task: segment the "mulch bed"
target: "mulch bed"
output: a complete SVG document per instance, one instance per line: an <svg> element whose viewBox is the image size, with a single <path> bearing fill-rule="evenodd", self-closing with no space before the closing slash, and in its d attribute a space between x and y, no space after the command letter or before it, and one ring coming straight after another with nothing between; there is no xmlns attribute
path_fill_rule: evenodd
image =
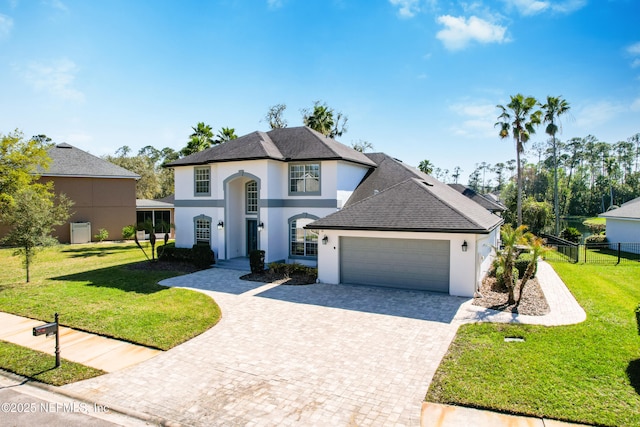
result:
<svg viewBox="0 0 640 427"><path fill-rule="evenodd" d="M480 290L481 297L474 298L473 305L480 306L496 310L521 314L538 316L548 314L550 310L549 306L536 278L532 278L526 283L522 299L519 306L513 305L507 305L508 295L506 287L499 287L495 277L485 277L482 283ZM515 290L515 299L518 300L520 287L520 279Z"/></svg>
<svg viewBox="0 0 640 427"><path fill-rule="evenodd" d="M275 283L289 285L307 285L315 283L316 279L315 276L301 275L294 274L289 277L283 274L270 272L271 271L266 271L263 273L252 273L239 277L243 280L267 283Z"/></svg>

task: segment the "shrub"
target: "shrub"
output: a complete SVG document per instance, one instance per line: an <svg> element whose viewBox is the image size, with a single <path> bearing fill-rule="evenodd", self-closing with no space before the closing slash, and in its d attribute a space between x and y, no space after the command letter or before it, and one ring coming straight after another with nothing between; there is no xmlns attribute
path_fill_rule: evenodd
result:
<svg viewBox="0 0 640 427"><path fill-rule="evenodd" d="M518 280L523 278L527 268L532 260L532 255L529 253L523 253L515 260L515 266L518 272ZM534 271L532 278L536 276L537 270L537 259Z"/></svg>
<svg viewBox="0 0 640 427"><path fill-rule="evenodd" d="M191 253L191 259L193 263L196 267L203 268L207 268L215 263L215 259L213 250L207 245L196 244L192 246Z"/></svg>
<svg viewBox="0 0 640 427"><path fill-rule="evenodd" d="M602 247L603 245L604 244L608 242L606 235L598 234L600 235L593 235L589 236L585 239L585 243L586 247L590 249Z"/></svg>
<svg viewBox="0 0 640 427"><path fill-rule="evenodd" d="M576 243L580 243L580 242L582 235L579 230L574 227L568 227L564 229L560 232L560 237L571 242Z"/></svg>
<svg viewBox="0 0 640 427"><path fill-rule="evenodd" d="M279 262L269 263L269 272L275 274L282 274L286 277L296 276L294 275L307 276L313 278L313 280L317 279L317 268L309 267L302 264L295 263L289 264Z"/></svg>
<svg viewBox="0 0 640 427"><path fill-rule="evenodd" d="M265 269L265 251L261 250L254 250L249 253L250 263L250 268L252 273L255 274L263 273Z"/></svg>
<svg viewBox="0 0 640 427"><path fill-rule="evenodd" d="M176 248L174 242L172 242L158 247L158 258L163 261L180 262L192 262L192 248Z"/></svg>
<svg viewBox="0 0 640 427"><path fill-rule="evenodd" d="M101 228L95 236L94 234L94 238L98 241L101 242L107 239L109 235L107 230L103 228Z"/></svg>
<svg viewBox="0 0 640 427"><path fill-rule="evenodd" d="M133 225L129 225L122 228L122 235L123 239L131 239L135 236L136 230L135 226Z"/></svg>

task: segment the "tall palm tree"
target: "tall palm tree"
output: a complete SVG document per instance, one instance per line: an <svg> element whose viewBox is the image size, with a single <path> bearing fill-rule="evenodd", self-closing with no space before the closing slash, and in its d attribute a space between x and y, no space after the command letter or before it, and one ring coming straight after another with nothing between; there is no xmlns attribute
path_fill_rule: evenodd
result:
<svg viewBox="0 0 640 427"><path fill-rule="evenodd" d="M216 136L215 143L218 144L226 142L238 138L236 134L235 133L235 129L233 128L222 127L218 132L218 135Z"/></svg>
<svg viewBox="0 0 640 427"><path fill-rule="evenodd" d="M499 136L503 139L512 136L516 143L517 188L517 226L522 225L522 170L520 156L524 151L524 144L530 139L530 135L535 134L535 127L541 123L542 117L542 111L534 109L538 106L538 101L532 97L524 97L521 93L510 97L510 102L506 106L500 105L495 106L502 112L494 126L500 126Z"/></svg>
<svg viewBox="0 0 640 427"><path fill-rule="evenodd" d="M418 166L418 169L422 172L429 175L433 173L434 167L434 165L429 161L431 160L424 159L426 160L422 160Z"/></svg>
<svg viewBox="0 0 640 427"><path fill-rule="evenodd" d="M559 217L558 180L557 171L558 167L557 154L556 133L562 128L558 126L560 116L566 114L570 109L569 103L560 96L556 97L551 96L547 96L547 101L542 107L544 114L543 120L547 125L545 132L552 137L552 142L554 169L553 173L554 177L554 202L555 224L555 236L559 235Z"/></svg>
<svg viewBox="0 0 640 427"><path fill-rule="evenodd" d="M335 124L332 110L326 105L316 102L311 113L305 113L303 117L303 123L307 126L323 134L328 136L331 134Z"/></svg>
<svg viewBox="0 0 640 427"><path fill-rule="evenodd" d="M181 154L185 156L205 150L215 144L213 131L211 126L207 125L203 122L199 122L196 127L192 127L193 132L190 136L190 139L186 146L181 150Z"/></svg>

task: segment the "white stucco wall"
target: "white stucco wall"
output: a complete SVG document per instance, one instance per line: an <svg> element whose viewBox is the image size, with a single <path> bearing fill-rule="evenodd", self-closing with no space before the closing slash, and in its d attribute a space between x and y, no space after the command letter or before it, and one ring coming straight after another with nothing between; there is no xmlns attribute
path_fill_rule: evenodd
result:
<svg viewBox="0 0 640 427"><path fill-rule="evenodd" d="M326 234L329 243L319 245L318 268L318 278L321 283L340 283L340 237L360 237L404 239L446 240L450 242L450 295L472 297L476 289L477 277L476 258L477 240L475 234L429 233L395 232L375 231L334 230L320 230L319 236L320 242ZM462 245L465 240L467 242L468 248L466 252L462 252Z"/></svg>
<svg viewBox="0 0 640 427"><path fill-rule="evenodd" d="M207 196L194 196L194 166L175 167L175 193L176 197L175 220L176 246L181 247L190 247L195 243L193 218L199 215L212 217L212 248L219 259L231 258L246 255L246 218L254 218L264 224L264 230L258 233L258 247L266 251L266 262L281 260L316 265L315 260L289 258L289 218L305 213L321 218L333 212L346 201L367 171L367 167L340 161L321 161L321 195L289 195L289 163L272 160L255 160L250 161L216 163L209 165L211 173L211 194ZM252 179L259 181L259 211L258 215L245 213L244 184ZM337 201L330 207L313 207L314 201ZM297 207L275 207L280 201L300 205ZM226 226L220 232L216 226L221 219Z"/></svg>
<svg viewBox="0 0 640 427"><path fill-rule="evenodd" d="M640 242L640 220L630 219L608 218L606 220L606 232L607 240L612 243L636 243Z"/></svg>

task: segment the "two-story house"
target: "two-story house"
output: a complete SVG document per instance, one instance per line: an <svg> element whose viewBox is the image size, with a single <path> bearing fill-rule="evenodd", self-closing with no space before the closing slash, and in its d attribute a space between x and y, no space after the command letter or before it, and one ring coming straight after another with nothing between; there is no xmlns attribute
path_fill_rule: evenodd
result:
<svg viewBox="0 0 640 427"><path fill-rule="evenodd" d="M168 165L175 170L175 230L177 247L189 247L198 242L209 244L218 259L245 257L253 249L264 249L267 262L280 261L317 265L320 282L348 283L430 290L468 296L473 294L490 263L491 247L496 244L501 219L446 185L384 154L363 154L306 127L294 127L252 133L178 160Z"/></svg>

